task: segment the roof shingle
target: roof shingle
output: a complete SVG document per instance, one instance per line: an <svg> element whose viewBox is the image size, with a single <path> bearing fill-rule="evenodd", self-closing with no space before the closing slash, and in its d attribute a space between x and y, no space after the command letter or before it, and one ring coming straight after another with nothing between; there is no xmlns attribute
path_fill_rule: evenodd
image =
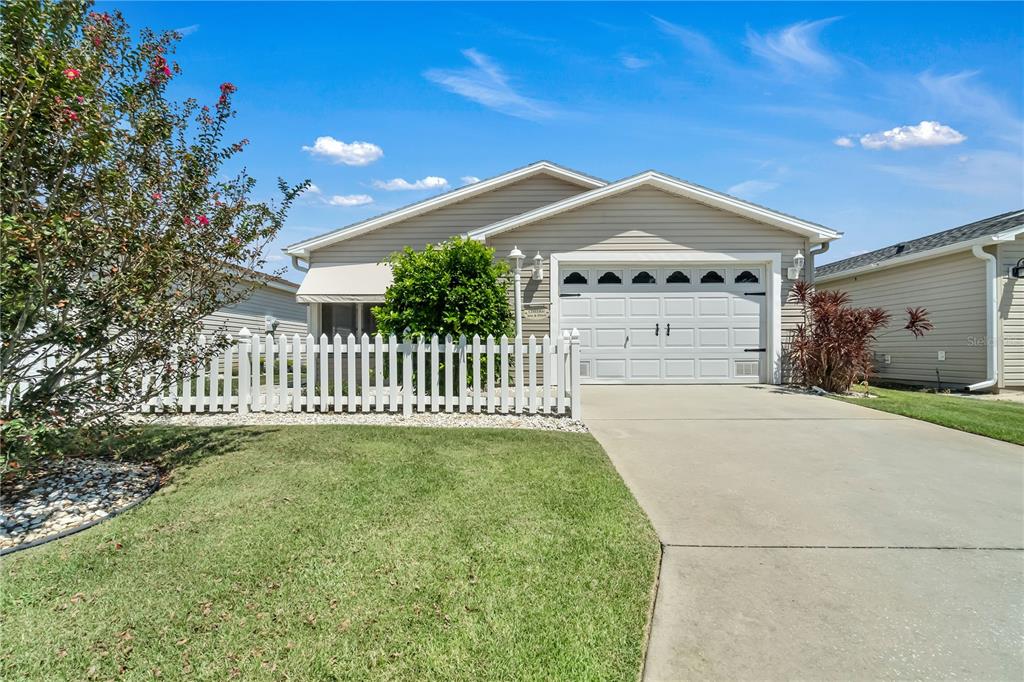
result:
<svg viewBox="0 0 1024 682"><path fill-rule="evenodd" d="M897 257L902 257L990 235L994 235L1024 224L1024 209L1005 213L915 239L895 244L849 258L820 266L815 268L815 277L830 276L860 267L879 264Z"/></svg>

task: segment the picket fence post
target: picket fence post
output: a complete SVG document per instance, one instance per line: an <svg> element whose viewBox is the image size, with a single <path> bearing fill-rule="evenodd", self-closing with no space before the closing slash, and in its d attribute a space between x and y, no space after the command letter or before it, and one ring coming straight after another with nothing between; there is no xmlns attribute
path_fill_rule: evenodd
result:
<svg viewBox="0 0 1024 682"><path fill-rule="evenodd" d="M248 401L250 390L250 380L251 334L246 327L242 327L239 332L238 367L238 414L246 414L248 411Z"/></svg>
<svg viewBox="0 0 1024 682"><path fill-rule="evenodd" d="M570 373L571 413L573 418L577 420L582 420L583 416L583 410L580 385L580 337L579 330L575 328L571 332L570 349Z"/></svg>
<svg viewBox="0 0 1024 682"><path fill-rule="evenodd" d="M407 417L412 415L413 407L413 370L412 337L403 338L402 351L402 415Z"/></svg>

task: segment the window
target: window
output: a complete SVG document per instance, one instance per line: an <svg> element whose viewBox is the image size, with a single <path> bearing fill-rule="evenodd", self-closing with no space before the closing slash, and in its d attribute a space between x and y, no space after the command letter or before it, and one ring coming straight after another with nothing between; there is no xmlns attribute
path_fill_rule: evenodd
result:
<svg viewBox="0 0 1024 682"><path fill-rule="evenodd" d="M622 280L620 276L616 273L612 271L608 271L601 275L598 280L598 284L621 284Z"/></svg>
<svg viewBox="0 0 1024 682"><path fill-rule="evenodd" d="M670 284L685 283L690 283L690 279L688 275L682 271L676 270L669 275L666 279L666 282Z"/></svg>
<svg viewBox="0 0 1024 682"><path fill-rule="evenodd" d="M563 284L570 285L584 285L588 283L587 278L581 273L577 271L573 271L563 279Z"/></svg>
<svg viewBox="0 0 1024 682"><path fill-rule="evenodd" d="M748 270L744 270L736 276L734 282L744 284L758 283L759 279L757 275Z"/></svg>
<svg viewBox="0 0 1024 682"><path fill-rule="evenodd" d="M700 280L701 284L709 284L713 283L717 284L725 282L723 276L716 271L710 270L703 274Z"/></svg>
<svg viewBox="0 0 1024 682"><path fill-rule="evenodd" d="M371 308L379 303L325 303L321 305L320 331L331 339L335 334L339 334L346 340L349 333L358 336L363 333L371 335L376 333L376 323L371 312Z"/></svg>
<svg viewBox="0 0 1024 682"><path fill-rule="evenodd" d="M653 275L646 271L641 271L634 275L632 279L633 284L656 284L656 279Z"/></svg>

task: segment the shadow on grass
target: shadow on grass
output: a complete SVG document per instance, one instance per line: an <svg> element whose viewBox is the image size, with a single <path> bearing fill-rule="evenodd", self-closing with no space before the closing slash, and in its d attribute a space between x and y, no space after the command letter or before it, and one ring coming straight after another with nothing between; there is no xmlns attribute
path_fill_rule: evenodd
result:
<svg viewBox="0 0 1024 682"><path fill-rule="evenodd" d="M153 465L163 473L178 469L188 468L208 458L225 454L239 449L251 442L265 437L276 430L272 428L206 427L164 426L144 425L130 428L98 444L91 456Z"/></svg>

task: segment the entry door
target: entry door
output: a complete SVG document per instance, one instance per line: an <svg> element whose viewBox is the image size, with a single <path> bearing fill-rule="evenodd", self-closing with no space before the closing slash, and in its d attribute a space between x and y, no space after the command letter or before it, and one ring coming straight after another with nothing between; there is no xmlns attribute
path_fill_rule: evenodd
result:
<svg viewBox="0 0 1024 682"><path fill-rule="evenodd" d="M653 268L601 264L564 267L560 275L560 326L562 330L579 329L581 340L581 377L586 383L760 383L766 381L766 305L764 268L759 265L686 265Z"/></svg>

